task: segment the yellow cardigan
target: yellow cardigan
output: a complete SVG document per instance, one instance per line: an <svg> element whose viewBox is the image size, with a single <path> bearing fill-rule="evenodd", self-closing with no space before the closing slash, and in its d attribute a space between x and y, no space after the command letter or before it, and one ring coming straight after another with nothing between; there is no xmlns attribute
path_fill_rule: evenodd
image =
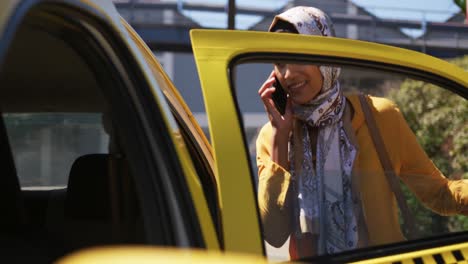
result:
<svg viewBox="0 0 468 264"><path fill-rule="evenodd" d="M385 98L367 97L386 148L396 173L410 189L414 192L421 202L434 211L442 215L459 214L468 214L468 183L461 180L449 180L437 169L417 142L416 137L410 129L395 104ZM357 94L346 97L353 107L354 113L351 123L358 149L353 172L359 175L356 179L361 197L363 212L368 232L368 246L390 243L404 240L399 224L396 200L388 184L369 133ZM285 202L286 193L288 189L291 176L288 171L272 161L270 157L272 127L268 122L260 131L257 141L257 162L259 178L258 191L258 201L264 232L264 238L270 244L277 247L281 247L290 235L290 227L291 209Z"/></svg>

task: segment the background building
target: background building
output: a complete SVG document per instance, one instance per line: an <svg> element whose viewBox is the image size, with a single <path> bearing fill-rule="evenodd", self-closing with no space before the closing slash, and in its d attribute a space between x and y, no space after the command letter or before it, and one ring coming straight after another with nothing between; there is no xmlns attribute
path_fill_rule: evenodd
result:
<svg viewBox="0 0 468 264"><path fill-rule="evenodd" d="M450 58L468 54L468 27L463 23L464 17L461 12L450 18L445 22L434 22L419 20L382 19L374 15L365 9L348 0L293 0L276 9L269 7L262 8L258 7L240 8L236 10L238 16L256 14L260 17L259 22L246 26L242 24L241 29L265 31L268 27L274 15L290 7L300 5L308 5L317 7L329 14L334 22L337 36L381 43L398 46L423 52L441 58ZM196 22L196 17L194 13L198 12L198 20L203 22L200 13L223 14L220 18L215 16L206 16L206 20L212 20L213 24L225 24L226 12L226 7L222 5L211 4L207 1L190 2L171 0L114 0L117 8L121 14L137 31L154 52L195 114L203 115L204 109L196 68L190 47L189 30L193 28L203 28L203 23ZM401 29L419 29L422 33L417 37L406 34ZM258 107L256 100L252 105L251 112L263 111L262 106Z"/></svg>
<svg viewBox="0 0 468 264"><path fill-rule="evenodd" d="M464 23L464 17L462 13L456 14L444 22L434 22L421 19L391 19L378 17L366 9L349 0L292 0L283 5L276 5L241 7L236 8L237 17L236 28L246 30L266 31L274 15L290 7L300 5L306 5L318 7L330 15L334 23L337 36L354 39L376 42L416 50L441 58L451 58L468 54L468 27ZM220 28L227 26L227 11L225 5L214 4L212 1L142 0L114 0L117 8L120 13L136 30L142 37L158 58L204 129L207 128L205 113L197 72L190 45L189 31L194 28L215 27ZM257 127L259 123L264 123L266 119L263 107L257 97L239 95L239 100L243 102L244 121L246 126ZM268 71L267 65L263 74L257 70L241 69L243 78L238 81L239 86L251 81L259 82L264 79ZM357 76L361 85L364 80L369 86L374 85L378 78L366 79L361 76ZM250 22L242 22L247 17L251 17ZM409 30L418 31L409 35ZM241 21L241 15L245 18Z"/></svg>

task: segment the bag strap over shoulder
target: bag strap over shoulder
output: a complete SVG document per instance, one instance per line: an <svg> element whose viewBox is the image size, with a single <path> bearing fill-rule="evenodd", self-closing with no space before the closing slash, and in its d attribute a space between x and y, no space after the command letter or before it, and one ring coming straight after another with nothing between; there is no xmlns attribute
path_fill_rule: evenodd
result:
<svg viewBox="0 0 468 264"><path fill-rule="evenodd" d="M403 218L404 224L405 234L408 238L413 239L417 237L417 233L415 221L406 201L396 174L395 173L389 157L377 126L370 107L365 95L361 93L359 94L359 98L366 122L374 145L385 174L388 183L395 196Z"/></svg>

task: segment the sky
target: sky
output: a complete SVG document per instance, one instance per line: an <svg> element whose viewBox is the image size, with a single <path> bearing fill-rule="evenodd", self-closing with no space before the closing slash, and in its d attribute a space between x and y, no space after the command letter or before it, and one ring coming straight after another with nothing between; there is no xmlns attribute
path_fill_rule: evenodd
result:
<svg viewBox="0 0 468 264"><path fill-rule="evenodd" d="M420 20L425 18L430 21L444 21L460 9L453 3L453 0L409 0L405 1L397 0L389 1L391 0L351 0L356 4L366 8L369 11L374 13L379 16L384 17L407 19L416 19Z"/></svg>
<svg viewBox="0 0 468 264"><path fill-rule="evenodd" d="M450 17L457 12L459 12L459 8L453 3L453 0L350 0L353 2L379 17L386 18L403 19L423 21L424 20L438 22L446 21ZM225 28L227 24L227 17L226 13L219 14L196 11L184 11L185 14L191 17L202 25L206 27ZM261 7L275 11L285 4L288 0L236 0L236 5L241 6L250 7L248 6ZM236 29L246 29L259 21L263 18L256 16L238 15L236 18ZM181 2L200 3L210 3L223 5L227 5L228 0L181 0ZM405 30L404 32L415 37L416 37L423 31L417 30Z"/></svg>
<svg viewBox="0 0 468 264"><path fill-rule="evenodd" d="M388 0L351 0L356 4L363 7L368 11L379 17L385 18L402 19L422 21L442 22L445 21L454 14L460 11L459 7L454 4L453 0L409 0L405 1L397 0L392 1ZM402 29L403 32L412 37L418 37L423 34L423 30L413 29Z"/></svg>

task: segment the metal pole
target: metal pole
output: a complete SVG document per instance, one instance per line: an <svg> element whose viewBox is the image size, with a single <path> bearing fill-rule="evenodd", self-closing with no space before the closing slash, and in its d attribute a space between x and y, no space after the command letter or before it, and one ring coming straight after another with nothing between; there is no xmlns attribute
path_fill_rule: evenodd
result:
<svg viewBox="0 0 468 264"><path fill-rule="evenodd" d="M235 23L236 9L235 0L229 0L228 5L228 29L235 29Z"/></svg>

